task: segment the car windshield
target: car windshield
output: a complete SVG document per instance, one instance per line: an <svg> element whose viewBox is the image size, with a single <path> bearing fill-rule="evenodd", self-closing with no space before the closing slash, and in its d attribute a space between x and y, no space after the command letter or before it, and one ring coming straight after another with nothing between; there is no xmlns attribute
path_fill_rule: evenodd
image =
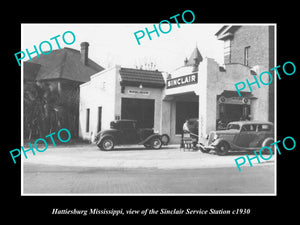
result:
<svg viewBox="0 0 300 225"><path fill-rule="evenodd" d="M240 128L241 127L237 124L228 124L227 126L227 130L239 130Z"/></svg>

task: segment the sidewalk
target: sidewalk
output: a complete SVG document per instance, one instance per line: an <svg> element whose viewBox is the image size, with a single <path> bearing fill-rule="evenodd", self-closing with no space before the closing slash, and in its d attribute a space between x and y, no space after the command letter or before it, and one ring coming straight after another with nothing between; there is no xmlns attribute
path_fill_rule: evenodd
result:
<svg viewBox="0 0 300 225"><path fill-rule="evenodd" d="M97 146L90 144L79 144L77 145L49 147L45 152L36 152L36 156L28 155L28 159L25 159L22 155L22 160L25 165L30 163L37 164L65 166L85 167L108 168L117 168L121 169L130 168L148 168L173 169L211 168L230 167L236 167L235 159L251 153L233 153L226 156L219 156L213 153L203 153L199 151L186 151L180 150L178 145L165 146L159 150L148 150L141 146L121 146L112 151L100 151ZM267 161L262 160L259 165L256 160L251 160L254 167L274 164L274 157L271 159ZM242 166L249 166L248 161Z"/></svg>

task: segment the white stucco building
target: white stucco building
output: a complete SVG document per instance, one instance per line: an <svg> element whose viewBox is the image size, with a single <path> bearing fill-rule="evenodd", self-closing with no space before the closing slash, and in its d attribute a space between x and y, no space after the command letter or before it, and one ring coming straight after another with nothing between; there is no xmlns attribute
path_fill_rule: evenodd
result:
<svg viewBox="0 0 300 225"><path fill-rule="evenodd" d="M247 79L255 81L253 76L257 76L262 72L270 69L274 62L274 27L270 26L223 26L216 34L217 38L225 43L224 53L225 65L220 65L213 59L202 56L197 46L189 58L183 61L183 65L173 71L164 73L157 71L124 68L119 65L102 71L92 76L90 81L80 85L79 129L79 136L85 139L90 139L91 135L109 127L111 121L121 119L137 119L141 127L150 127L159 132L170 135L170 143L180 143L182 126L186 118L199 118L199 140L203 141L209 132L217 129L218 121L228 122L243 119L273 121L274 115L274 85L258 88L252 85L253 91L242 91L240 98L233 84ZM259 55L261 60L256 59L255 55ZM256 39L250 38L255 35ZM260 35L264 37L259 39Z"/></svg>

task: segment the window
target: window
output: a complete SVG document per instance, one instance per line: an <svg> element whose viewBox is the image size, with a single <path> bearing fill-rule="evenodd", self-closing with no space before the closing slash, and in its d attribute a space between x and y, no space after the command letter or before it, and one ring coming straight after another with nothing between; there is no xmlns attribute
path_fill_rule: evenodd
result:
<svg viewBox="0 0 300 225"><path fill-rule="evenodd" d="M241 130L242 132L249 131L256 131L256 125L254 124L250 124L248 125L243 125L242 129Z"/></svg>
<svg viewBox="0 0 300 225"><path fill-rule="evenodd" d="M241 127L237 124L228 124L227 129L228 130L239 130L240 128Z"/></svg>
<svg viewBox="0 0 300 225"><path fill-rule="evenodd" d="M86 110L86 132L89 132L89 125L90 121L89 123L90 119L90 110L88 107Z"/></svg>
<svg viewBox="0 0 300 225"><path fill-rule="evenodd" d="M227 40L225 40L224 43L224 61L225 65L227 63L231 63L231 40L229 39Z"/></svg>
<svg viewBox="0 0 300 225"><path fill-rule="evenodd" d="M98 121L97 128L97 132L101 131L102 125L102 107L98 107Z"/></svg>
<svg viewBox="0 0 300 225"><path fill-rule="evenodd" d="M250 46L248 46L244 48L244 64L247 66L249 66L249 52Z"/></svg>
<svg viewBox="0 0 300 225"><path fill-rule="evenodd" d="M260 124L262 125L258 125L258 131L271 131L271 129L272 129L270 125L266 124Z"/></svg>

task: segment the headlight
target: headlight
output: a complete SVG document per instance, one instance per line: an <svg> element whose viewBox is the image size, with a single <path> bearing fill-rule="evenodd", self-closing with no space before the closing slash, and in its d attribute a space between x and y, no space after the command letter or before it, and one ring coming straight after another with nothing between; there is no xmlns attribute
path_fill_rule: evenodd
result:
<svg viewBox="0 0 300 225"><path fill-rule="evenodd" d="M218 135L216 134L215 133L212 139L213 142L218 139Z"/></svg>

